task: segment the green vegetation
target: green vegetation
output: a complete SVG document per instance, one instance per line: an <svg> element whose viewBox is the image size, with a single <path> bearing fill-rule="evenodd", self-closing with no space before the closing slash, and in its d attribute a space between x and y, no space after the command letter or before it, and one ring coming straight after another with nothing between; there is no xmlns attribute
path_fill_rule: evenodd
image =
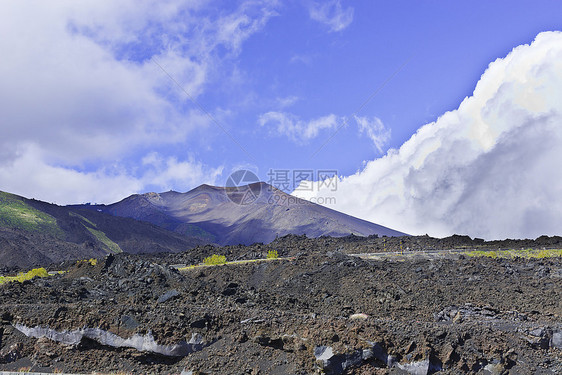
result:
<svg viewBox="0 0 562 375"><path fill-rule="evenodd" d="M201 265L186 265L188 266L178 268L178 271L183 272L181 271L186 271L192 269L194 269L198 267L201 267Z"/></svg>
<svg viewBox="0 0 562 375"><path fill-rule="evenodd" d="M109 253L113 253L115 254L120 253L124 252L123 251L118 244L109 239L104 232L85 226L87 230L95 236L97 240L101 242L105 245L106 249Z"/></svg>
<svg viewBox="0 0 562 375"><path fill-rule="evenodd" d="M74 212L69 212L69 215L75 217L76 217L86 222L87 223L91 226L95 228L97 227L97 225L88 219Z"/></svg>
<svg viewBox="0 0 562 375"><path fill-rule="evenodd" d="M463 254L472 257L487 257L495 259L496 258L541 258L562 257L562 249L545 249L541 250L537 249L524 249L520 250L510 249L511 250L477 251L473 251L462 253Z"/></svg>
<svg viewBox="0 0 562 375"><path fill-rule="evenodd" d="M277 250L269 250L267 254L267 259L278 259L279 255Z"/></svg>
<svg viewBox="0 0 562 375"><path fill-rule="evenodd" d="M93 258L91 258L87 260L81 260L77 261L77 264L84 263L88 263L92 266L96 266L97 264L97 259Z"/></svg>
<svg viewBox="0 0 562 375"><path fill-rule="evenodd" d="M226 256L213 254L213 255L204 259L203 262L206 265L221 265L226 264Z"/></svg>
<svg viewBox="0 0 562 375"><path fill-rule="evenodd" d="M204 259L203 264L193 265L186 265L188 266L178 268L179 272L186 271L202 267L214 266L219 265L229 265L233 266L253 263L266 262L277 259L282 260L294 260L294 258L269 258L265 259L261 258L259 259L239 260L227 262L225 256L214 255Z"/></svg>
<svg viewBox="0 0 562 375"><path fill-rule="evenodd" d="M63 232L58 226L55 218L30 206L21 198L5 192L0 192L0 226L22 229L27 231L48 234L61 239L65 237Z"/></svg>
<svg viewBox="0 0 562 375"><path fill-rule="evenodd" d="M97 240L101 242L104 246L106 251L113 254L122 253L123 251L117 243L108 238L106 234L102 231L94 228L97 228L97 225L88 219L74 212L70 212L69 214L74 217L78 218L85 222L86 224L83 223L84 227L92 234L96 237ZM92 261L98 262L94 259L90 259L89 261L92 265L96 265Z"/></svg>
<svg viewBox="0 0 562 375"><path fill-rule="evenodd" d="M2 284L15 281L22 282L28 280L30 280L35 277L48 277L49 275L45 268L36 268L38 269L33 269L29 271L26 273L21 272L16 276L0 276L0 284Z"/></svg>

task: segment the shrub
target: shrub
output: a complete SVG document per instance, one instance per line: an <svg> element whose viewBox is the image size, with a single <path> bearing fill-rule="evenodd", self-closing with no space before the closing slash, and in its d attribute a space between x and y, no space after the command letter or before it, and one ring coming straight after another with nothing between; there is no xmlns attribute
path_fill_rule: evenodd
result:
<svg viewBox="0 0 562 375"><path fill-rule="evenodd" d="M531 249L517 250L511 249L509 250L485 251L473 251L465 253L467 255L471 257L476 257L483 256L493 258L537 258L542 259L540 258L562 257L562 249L547 249L539 250Z"/></svg>
<svg viewBox="0 0 562 375"><path fill-rule="evenodd" d="M538 252L536 256L538 258L543 258L558 257L562 257L562 250L560 249L554 249L550 250L544 249Z"/></svg>
<svg viewBox="0 0 562 375"><path fill-rule="evenodd" d="M277 250L269 250L267 254L267 259L277 259L279 257L278 252Z"/></svg>
<svg viewBox="0 0 562 375"><path fill-rule="evenodd" d="M97 259L93 258L91 258L87 260L79 260L78 259L77 264L85 263L89 263L92 266L96 266L97 264Z"/></svg>
<svg viewBox="0 0 562 375"><path fill-rule="evenodd" d="M33 269L29 271L26 273L21 272L16 276L0 276L0 284L2 284L8 282L16 281L21 282L32 279L32 278L37 277L48 277L49 275L45 268L36 268L38 269Z"/></svg>
<svg viewBox="0 0 562 375"><path fill-rule="evenodd" d="M219 265L226 264L226 256L213 254L213 255L204 259L203 262L206 265Z"/></svg>

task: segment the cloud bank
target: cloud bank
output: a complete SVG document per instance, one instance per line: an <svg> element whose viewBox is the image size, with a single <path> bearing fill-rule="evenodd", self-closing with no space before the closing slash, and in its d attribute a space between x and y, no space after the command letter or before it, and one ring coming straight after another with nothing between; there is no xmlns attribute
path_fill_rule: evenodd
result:
<svg viewBox="0 0 562 375"><path fill-rule="evenodd" d="M149 183L157 188L165 188L170 180L167 166L156 170L153 181L148 180L149 171L139 171L139 165L133 161L127 166L127 162L163 149L172 144L182 144L194 130L209 126L209 119L198 111L153 60L157 61L193 98L201 95L216 78L226 73L217 71L219 67L223 68L239 54L242 43L251 35L259 31L275 13L275 2L241 1L230 11L208 12L206 1L169 0L160 2L126 0L118 2L105 0L69 1L62 0L56 3L8 1L0 2L0 49L2 53L0 64L0 106L1 119L0 156L0 189L63 203L77 203L87 196L106 202L120 198L126 193L142 191ZM184 168L196 170L202 165L192 160L173 160ZM210 183L214 172L203 179Z"/></svg>
<svg viewBox="0 0 562 375"><path fill-rule="evenodd" d="M397 150L390 150L384 157L368 162L362 170L353 175L340 178L336 193L316 188L314 192L296 190L293 194L306 198L335 196L337 201L332 208L412 234L429 234L439 236L462 233L487 239L513 237L517 238L534 237L544 234L561 234L562 218L562 32L543 32L529 45L518 46L507 56L491 63L478 82L472 96L465 98L457 109L446 113L433 122L423 126Z"/></svg>
<svg viewBox="0 0 562 375"><path fill-rule="evenodd" d="M29 145L13 162L3 164L0 168L0 180L2 184L2 191L15 192L23 196L60 204L66 204L90 202L101 203L113 203L129 195L140 192L144 192L148 189L163 191L171 190L176 186L196 186L203 183L215 184L222 172L222 167L213 168L191 158L180 160L174 157L166 157L154 152L145 156L142 161L143 167L141 172L135 173L119 165L109 165L91 172L79 171L72 168L50 165L44 162L39 148Z"/></svg>

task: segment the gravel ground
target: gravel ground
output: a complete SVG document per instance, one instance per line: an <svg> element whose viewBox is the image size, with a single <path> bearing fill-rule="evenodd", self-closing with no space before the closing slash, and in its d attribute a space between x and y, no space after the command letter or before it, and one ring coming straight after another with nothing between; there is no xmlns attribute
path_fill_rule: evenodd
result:
<svg viewBox="0 0 562 375"><path fill-rule="evenodd" d="M269 245L224 248L200 247L189 253L150 257L121 254L102 259L94 266L86 262L67 264L67 274L0 286L0 370L30 369L46 372L114 372L148 374L266 374L447 374L468 373L491 374L553 374L562 372L562 259L498 259L463 257L430 259L364 260L344 253L372 252L379 245L389 250L405 246L406 241L370 238L320 239L313 240L290 235ZM229 260L265 253L270 247L292 259L190 269L180 273L168 264L198 262L211 252L229 254ZM414 237L406 246L422 243L425 237ZM48 337L27 337L30 332ZM451 244L467 241L460 237ZM425 247L431 249L430 241L427 237ZM43 330L24 330L38 326Z"/></svg>

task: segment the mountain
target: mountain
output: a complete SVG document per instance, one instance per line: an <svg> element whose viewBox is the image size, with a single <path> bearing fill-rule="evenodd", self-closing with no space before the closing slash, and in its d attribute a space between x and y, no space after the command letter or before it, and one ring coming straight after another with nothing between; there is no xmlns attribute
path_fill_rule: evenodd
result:
<svg viewBox="0 0 562 375"><path fill-rule="evenodd" d="M249 244L259 242L268 243L281 236L288 234L305 234L309 237L332 236L337 237L351 234L363 236L373 235L402 236L403 233L363 220L336 211L287 194L265 183L261 182L239 187L226 188L207 185L202 185L186 193L171 191L163 193L150 193L131 196L119 202L109 205L81 206L116 216L133 218L139 220L146 221L181 234L194 236L222 245Z"/></svg>
<svg viewBox="0 0 562 375"><path fill-rule="evenodd" d="M186 193L171 192L133 195L119 202L109 205L82 205L60 206L3 192L0 192L0 267L27 267L47 264L73 259L84 259L122 252L133 253L181 252L202 244L235 245L239 244L268 243L287 234L305 234L309 237L359 235L400 236L405 234L382 226L350 216L287 194L265 183L257 183L236 188L226 188L202 185Z"/></svg>
<svg viewBox="0 0 562 375"><path fill-rule="evenodd" d="M28 267L38 265L45 265L71 259L85 259L104 256L110 253L128 252L133 253L180 252L208 242L192 236L186 236L166 230L158 226L145 222L141 222L128 218L113 216L79 206L60 206L22 197L0 191L0 267Z"/></svg>

